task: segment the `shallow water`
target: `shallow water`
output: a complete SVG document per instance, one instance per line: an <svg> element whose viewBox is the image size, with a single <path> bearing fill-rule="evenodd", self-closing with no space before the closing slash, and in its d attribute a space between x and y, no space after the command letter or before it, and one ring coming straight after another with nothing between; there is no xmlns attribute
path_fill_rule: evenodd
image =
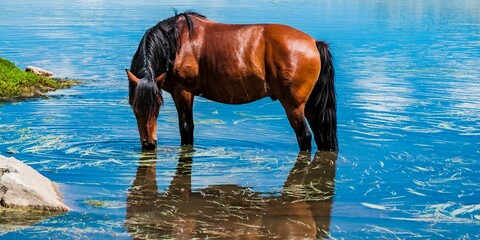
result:
<svg viewBox="0 0 480 240"><path fill-rule="evenodd" d="M480 239L479 163L480 149L480 5L479 1L357 1L267 1L254 3L246 1L183 1L173 4L169 1L116 1L86 0L68 1L52 0L37 2L20 0L2 4L0 19L0 56L12 60L20 67L35 65L53 71L60 77L83 79L85 84L52 93L50 98L0 105L0 154L20 158L60 185L67 202L73 211L64 215L45 219L0 236L4 238L47 238L220 237L244 236L261 237L391 238L447 238ZM127 82L123 69L127 67L144 31L160 20L174 15L172 8L197 11L216 21L234 23L273 22L291 25L331 44L337 72L338 117L340 150L338 156L319 153L314 156L299 156L295 138L279 103L266 99L248 105L230 106L196 98L194 109L196 145L193 153L180 150L175 107L168 96L159 118L159 148L154 155L141 155L135 119L127 101Z"/></svg>

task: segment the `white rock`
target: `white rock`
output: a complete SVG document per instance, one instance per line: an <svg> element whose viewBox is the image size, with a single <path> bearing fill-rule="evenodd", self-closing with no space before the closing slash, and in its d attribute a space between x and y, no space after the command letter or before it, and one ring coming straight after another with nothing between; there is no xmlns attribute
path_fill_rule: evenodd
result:
<svg viewBox="0 0 480 240"><path fill-rule="evenodd" d="M49 77L53 75L53 73L44 69L38 67L32 66L27 66L25 70L27 72L33 72L34 74L42 76Z"/></svg>
<svg viewBox="0 0 480 240"><path fill-rule="evenodd" d="M57 185L44 176L39 173L29 166L18 160L12 157L8 158L0 155L0 210L3 208L19 208L34 209L52 211L68 211L70 210L63 202L62 196L58 189Z"/></svg>

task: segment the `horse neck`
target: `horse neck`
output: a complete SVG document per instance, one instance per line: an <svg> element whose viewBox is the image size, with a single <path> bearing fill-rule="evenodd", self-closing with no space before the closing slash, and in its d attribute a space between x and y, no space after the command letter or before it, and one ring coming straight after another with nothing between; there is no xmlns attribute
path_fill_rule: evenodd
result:
<svg viewBox="0 0 480 240"><path fill-rule="evenodd" d="M137 57L136 61L138 64L139 69L137 69L139 76L137 77L142 78L153 79L165 71L168 67L167 65L172 61L170 56L171 52L172 45L170 42L168 46L162 46L161 44L168 40L169 40L170 36L165 36L165 33L161 32L153 33L149 31L159 31L161 30L149 30L144 37L140 46L139 47L136 57ZM158 52L162 50L166 52Z"/></svg>

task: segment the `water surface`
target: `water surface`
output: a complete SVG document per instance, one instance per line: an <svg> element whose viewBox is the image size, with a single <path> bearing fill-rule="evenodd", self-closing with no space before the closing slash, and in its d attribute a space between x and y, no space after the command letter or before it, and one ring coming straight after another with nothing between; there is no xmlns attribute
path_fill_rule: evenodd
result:
<svg viewBox="0 0 480 240"><path fill-rule="evenodd" d="M60 77L83 79L85 84L52 93L51 98L4 104L0 106L0 153L21 159L60 185L67 203L74 210L68 214L39 220L35 224L2 234L2 238L47 238L217 237L248 236L253 237L360 238L445 238L480 239L479 163L480 149L480 2L471 0L450 2L440 1L264 1L260 2L236 1L144 1L140 2L89 0L66 1L52 0L37 2L20 0L2 3L0 25L0 56L12 60L20 67L35 65L53 71ZM141 154L135 118L128 105L127 82L123 69L127 67L144 31L160 20L174 15L172 8L197 11L216 21L234 23L275 22L293 26L330 43L335 58L340 150L338 156L325 153L299 155L295 137L279 103L266 99L246 105L230 106L196 98L194 109L196 145L194 153L180 149L175 108L169 95L159 117L159 147L155 155Z"/></svg>

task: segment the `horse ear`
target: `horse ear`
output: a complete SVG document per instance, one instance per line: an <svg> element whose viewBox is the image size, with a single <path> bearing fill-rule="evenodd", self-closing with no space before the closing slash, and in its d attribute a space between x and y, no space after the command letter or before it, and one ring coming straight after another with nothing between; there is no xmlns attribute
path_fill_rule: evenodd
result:
<svg viewBox="0 0 480 240"><path fill-rule="evenodd" d="M138 85L139 81L139 79L132 73L127 69L125 69L125 70L127 74L128 80L136 85Z"/></svg>
<svg viewBox="0 0 480 240"><path fill-rule="evenodd" d="M159 76L155 78L155 81L158 83L156 84L160 84L165 80L166 76L166 72L164 73Z"/></svg>

